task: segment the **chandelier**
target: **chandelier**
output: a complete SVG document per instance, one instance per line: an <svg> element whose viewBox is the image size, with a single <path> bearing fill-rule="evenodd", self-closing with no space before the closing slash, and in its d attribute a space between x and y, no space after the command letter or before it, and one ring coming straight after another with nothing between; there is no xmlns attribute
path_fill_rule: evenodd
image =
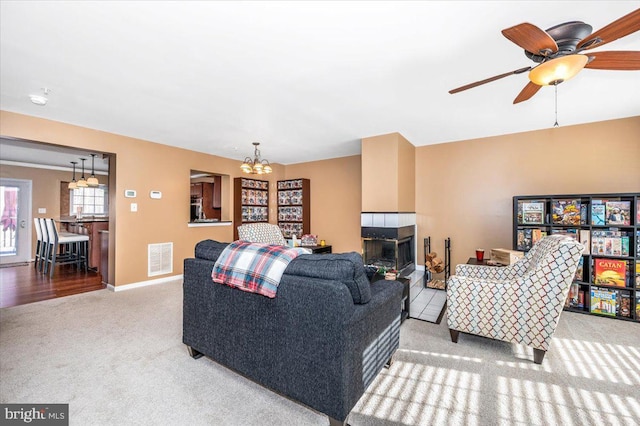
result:
<svg viewBox="0 0 640 426"><path fill-rule="evenodd" d="M270 165L268 160L260 158L260 152L258 148L260 143L256 142L253 142L254 147L254 158L246 157L243 162L240 168L244 173L259 174L267 174L272 172L272 169Z"/></svg>

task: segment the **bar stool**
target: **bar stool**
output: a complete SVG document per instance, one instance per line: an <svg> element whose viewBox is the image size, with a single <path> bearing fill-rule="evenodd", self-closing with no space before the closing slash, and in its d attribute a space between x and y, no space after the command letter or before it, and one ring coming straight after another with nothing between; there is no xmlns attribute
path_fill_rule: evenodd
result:
<svg viewBox="0 0 640 426"><path fill-rule="evenodd" d="M45 220L45 218L37 218L40 228L41 232L42 240L40 247L40 251L39 255L40 259L37 270L44 273L46 265L46 260L48 256L48 250L49 238Z"/></svg>
<svg viewBox="0 0 640 426"><path fill-rule="evenodd" d="M45 219L48 236L47 251L45 262L44 274L48 273L53 276L54 269L56 264L75 264L79 270L83 265L86 272L88 268L87 261L89 236L65 232L58 233L55 221L50 218Z"/></svg>
<svg viewBox="0 0 640 426"><path fill-rule="evenodd" d="M44 244L43 239L43 235L41 226L40 222L40 218L33 218L37 238L36 242L35 257L34 266L37 271L42 260L42 251Z"/></svg>

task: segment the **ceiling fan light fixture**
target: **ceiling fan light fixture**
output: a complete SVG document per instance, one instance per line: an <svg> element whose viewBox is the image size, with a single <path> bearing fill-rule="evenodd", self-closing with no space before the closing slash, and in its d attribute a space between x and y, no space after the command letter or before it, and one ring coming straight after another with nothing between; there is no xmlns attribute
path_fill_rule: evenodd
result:
<svg viewBox="0 0 640 426"><path fill-rule="evenodd" d="M530 81L540 86L555 85L570 79L579 73L585 66L589 60L588 56L579 54L573 54L546 61L532 69L529 73L529 77Z"/></svg>

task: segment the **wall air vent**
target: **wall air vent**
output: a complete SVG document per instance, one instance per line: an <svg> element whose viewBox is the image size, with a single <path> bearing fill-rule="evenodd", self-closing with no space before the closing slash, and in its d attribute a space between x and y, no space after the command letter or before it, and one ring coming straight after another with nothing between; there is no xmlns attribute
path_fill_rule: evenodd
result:
<svg viewBox="0 0 640 426"><path fill-rule="evenodd" d="M172 273L173 271L172 267L173 263L173 242L166 243L150 244L148 246L148 276L153 276Z"/></svg>

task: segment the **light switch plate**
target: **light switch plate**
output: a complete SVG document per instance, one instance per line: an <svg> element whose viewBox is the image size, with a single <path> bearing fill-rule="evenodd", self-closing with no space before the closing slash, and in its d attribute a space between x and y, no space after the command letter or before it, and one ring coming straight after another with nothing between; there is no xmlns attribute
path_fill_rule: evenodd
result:
<svg viewBox="0 0 640 426"><path fill-rule="evenodd" d="M131 203L131 212L137 212L138 210L138 208L137 203Z"/></svg>
<svg viewBox="0 0 640 426"><path fill-rule="evenodd" d="M46 214L46 208L38 208L38 214Z"/></svg>

